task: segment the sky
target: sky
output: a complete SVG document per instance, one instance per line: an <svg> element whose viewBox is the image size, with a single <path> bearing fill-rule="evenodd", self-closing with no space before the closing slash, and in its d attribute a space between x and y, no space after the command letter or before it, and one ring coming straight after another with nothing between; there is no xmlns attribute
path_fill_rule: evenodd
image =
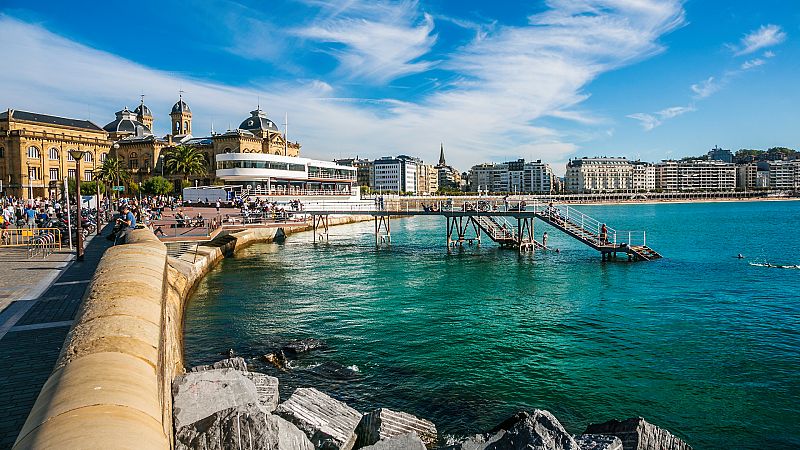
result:
<svg viewBox="0 0 800 450"><path fill-rule="evenodd" d="M800 2L783 0L561 0L525 1L242 0L95 2L0 0L0 35L4 65L0 73L0 107L91 120L102 126L113 120L115 111L138 105L141 94L155 117L154 132L160 136L169 133L169 112L181 90L193 113L194 136L236 128L258 105L282 128L288 116L288 139L302 143L301 155L321 159L409 154L435 164L442 143L449 164L466 171L472 164L520 159L548 161L560 175L570 157L619 156L650 161L704 154L712 147L741 148L800 147Z"/></svg>

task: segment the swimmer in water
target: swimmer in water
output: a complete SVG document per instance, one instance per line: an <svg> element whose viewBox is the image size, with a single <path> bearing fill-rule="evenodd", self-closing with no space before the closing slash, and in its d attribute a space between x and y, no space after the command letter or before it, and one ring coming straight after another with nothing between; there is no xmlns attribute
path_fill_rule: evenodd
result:
<svg viewBox="0 0 800 450"><path fill-rule="evenodd" d="M743 259L744 257L740 252L737 256L738 259Z"/></svg>

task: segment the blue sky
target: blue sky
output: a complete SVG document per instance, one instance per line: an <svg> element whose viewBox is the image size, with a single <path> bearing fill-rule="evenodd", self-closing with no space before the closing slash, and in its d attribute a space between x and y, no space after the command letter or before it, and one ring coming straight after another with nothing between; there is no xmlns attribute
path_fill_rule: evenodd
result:
<svg viewBox="0 0 800 450"><path fill-rule="evenodd" d="M0 26L5 64L0 74L0 107L90 119L104 126L122 106L135 107L142 92L155 115L157 135L168 133L168 112L181 89L194 114L194 135L236 127L259 102L277 124L288 114L290 139L303 143L303 155L327 159L350 156L374 157L404 153L435 162L442 141L449 161L465 171L471 164L520 158L548 160L559 174L568 158L602 155L651 160L702 154L715 145L730 148L800 147L800 45L800 4L794 1L627 0L463 1L289 0L241 1L80 2L3 0L0 4Z"/></svg>

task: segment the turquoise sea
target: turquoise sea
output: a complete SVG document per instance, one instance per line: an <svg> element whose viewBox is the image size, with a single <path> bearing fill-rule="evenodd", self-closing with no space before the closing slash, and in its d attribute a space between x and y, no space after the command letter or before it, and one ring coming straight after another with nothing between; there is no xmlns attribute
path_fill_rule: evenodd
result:
<svg viewBox="0 0 800 450"><path fill-rule="evenodd" d="M310 233L292 235L283 243L256 245L220 264L201 282L186 311L185 342L187 366L214 361L229 347L250 359L257 369L280 377L284 399L297 386L315 386L363 411L382 406L405 411L433 420L443 434L462 435L488 429L520 409L550 409L572 433L580 433L588 423L639 415L677 434L697 449L738 448L800 448L800 269L771 268L751 264L800 265L800 202L740 202L575 207L619 229L648 230L648 244L666 257L656 262L601 262L599 254L537 221L536 236L547 230L550 244L562 252L521 255L491 243L447 252L444 219L421 217L392 221L392 247L375 249L372 222L332 228L329 244L313 244ZM291 339L311 337L325 340L330 348L301 356L285 374L256 360Z"/></svg>

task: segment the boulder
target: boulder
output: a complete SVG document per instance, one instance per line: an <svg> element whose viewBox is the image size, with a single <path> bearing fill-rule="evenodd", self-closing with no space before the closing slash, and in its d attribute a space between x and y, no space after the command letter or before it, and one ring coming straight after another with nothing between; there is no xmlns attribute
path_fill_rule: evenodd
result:
<svg viewBox="0 0 800 450"><path fill-rule="evenodd" d="M640 418L630 418L622 421L614 420L599 424L590 424L584 433L589 434L615 435L621 439L624 450L691 450L692 447L666 430L652 424Z"/></svg>
<svg viewBox="0 0 800 450"><path fill-rule="evenodd" d="M246 362L243 357L232 357L214 363L210 365L203 365L192 367L189 372L196 372L217 369L230 368L246 372L248 370Z"/></svg>
<svg viewBox="0 0 800 450"><path fill-rule="evenodd" d="M252 381L255 386L259 403L264 411L271 412L275 410L280 400L279 392L278 388L279 382L277 378L256 372L241 372L241 374Z"/></svg>
<svg viewBox="0 0 800 450"><path fill-rule="evenodd" d="M290 423L281 418L265 412L258 407L253 405L245 407L234 407L215 412L210 416L176 430L175 450L220 450L227 449L254 450L314 450L314 447L305 434Z"/></svg>
<svg viewBox="0 0 800 450"><path fill-rule="evenodd" d="M287 355L294 356L299 354L321 349L327 348L327 344L321 340L312 338L298 340L292 341L283 346L281 350Z"/></svg>
<svg viewBox="0 0 800 450"><path fill-rule="evenodd" d="M623 450L623 446L622 441L618 437L611 435L587 434L583 434L575 438L581 450Z"/></svg>
<svg viewBox="0 0 800 450"><path fill-rule="evenodd" d="M372 445L360 448L362 450L425 450L426 448L425 444L414 431L396 436L389 439L381 440Z"/></svg>
<svg viewBox="0 0 800 450"><path fill-rule="evenodd" d="M361 415L358 411L335 399L313 388L298 388L289 399L277 406L275 413L292 423L305 433L317 449L328 450L349 450L353 448L356 440L355 430L361 419Z"/></svg>
<svg viewBox="0 0 800 450"><path fill-rule="evenodd" d="M531 412L521 412L507 419L487 433L471 437L447 447L451 450L581 450L574 438L563 427L560 423L550 412L538 409Z"/></svg>
<svg viewBox="0 0 800 450"><path fill-rule="evenodd" d="M555 417L548 411L536 409L532 412L522 412L505 421L495 428L495 435L490 438L491 442L484 448L488 450L520 450L524 449L539 450L579 450L579 446L573 437L569 434Z"/></svg>
<svg viewBox="0 0 800 450"><path fill-rule="evenodd" d="M173 403L173 422L176 430L184 426L210 416L219 411L238 406L259 405L259 396L255 384L240 371L233 369L214 369L198 372L190 372L176 378L172 385Z"/></svg>
<svg viewBox="0 0 800 450"><path fill-rule="evenodd" d="M412 432L428 447L434 447L437 443L437 431L435 426L432 422L419 418L407 413L393 411L385 408L381 408L366 414L362 418L356 430L358 447L372 445L379 441L400 436L404 436Z"/></svg>
<svg viewBox="0 0 800 450"><path fill-rule="evenodd" d="M287 358L282 350L277 351L262 356L262 360L272 365L278 369L282 371L286 371L288 362Z"/></svg>

